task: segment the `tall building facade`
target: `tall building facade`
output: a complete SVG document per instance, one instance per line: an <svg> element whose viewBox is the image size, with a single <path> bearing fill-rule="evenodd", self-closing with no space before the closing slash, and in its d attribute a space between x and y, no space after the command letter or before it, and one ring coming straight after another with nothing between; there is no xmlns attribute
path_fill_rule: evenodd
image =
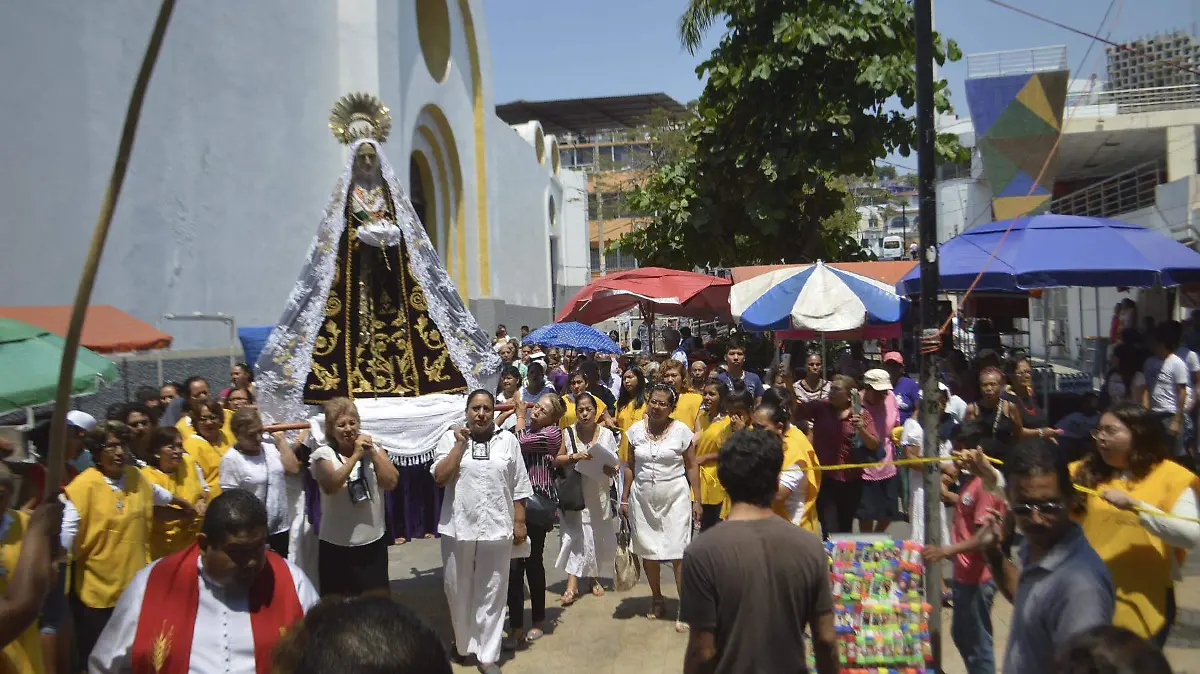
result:
<svg viewBox="0 0 1200 674"><path fill-rule="evenodd" d="M562 168L587 173L587 192L567 197L586 203L589 235L589 270L592 277L637 267L639 262L631 256L618 250L608 250L610 244L635 227L639 218L648 214L636 212L625 195L641 180L652 161L654 142L646 126L659 110L673 116L685 113L685 107L664 93L533 102L518 101L497 106L497 114L510 123L518 125L537 118L548 134L553 134L552 141Z"/></svg>

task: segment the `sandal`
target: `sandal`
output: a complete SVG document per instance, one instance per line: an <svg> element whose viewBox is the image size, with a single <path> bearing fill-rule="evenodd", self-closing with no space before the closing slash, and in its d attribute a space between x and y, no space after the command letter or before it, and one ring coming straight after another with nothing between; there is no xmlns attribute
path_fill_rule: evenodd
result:
<svg viewBox="0 0 1200 674"><path fill-rule="evenodd" d="M596 597L601 597L605 595L605 591L601 583L597 580L593 580L590 591L592 595Z"/></svg>
<svg viewBox="0 0 1200 674"><path fill-rule="evenodd" d="M543 630L539 627L532 627L525 635L524 640L529 643L536 641L544 636Z"/></svg>
<svg viewBox="0 0 1200 674"><path fill-rule="evenodd" d="M657 620L665 616L665 599L660 598L652 600L652 611L646 615L647 619L652 620Z"/></svg>
<svg viewBox="0 0 1200 674"><path fill-rule="evenodd" d="M524 641L519 631L515 631L502 640L501 647L502 651L507 652L514 652L519 650Z"/></svg>
<svg viewBox="0 0 1200 674"><path fill-rule="evenodd" d="M395 546L396 545L402 545L408 542L408 541L409 540L404 537L397 537L394 541Z"/></svg>
<svg viewBox="0 0 1200 674"><path fill-rule="evenodd" d="M579 593L576 591L567 590L562 596L559 604L564 607L568 607L574 604L579 599Z"/></svg>

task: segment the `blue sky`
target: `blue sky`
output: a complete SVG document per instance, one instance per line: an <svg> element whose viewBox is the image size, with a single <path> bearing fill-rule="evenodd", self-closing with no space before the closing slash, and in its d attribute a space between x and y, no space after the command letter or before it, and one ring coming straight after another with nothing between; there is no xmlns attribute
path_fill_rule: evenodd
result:
<svg viewBox="0 0 1200 674"><path fill-rule="evenodd" d="M483 2L492 57L496 101L541 100L657 92L663 91L682 102L698 97L703 87L694 69L718 40L722 26L715 26L707 37L707 46L694 57L679 46L676 29L678 17L687 3L683 0L487 0ZM1090 40L982 0L935 0L935 28L958 42L965 54L1061 44L1068 45L1068 61L1074 74L1085 78L1094 71L1104 79L1103 45L1098 43L1084 63ZM1193 31L1193 21L1200 20L1200 0L1116 0L1115 24L1111 15L1101 34L1120 41L1172 30ZM1110 0L1005 0L1012 4L1091 33L1096 33ZM966 75L965 59L938 72L949 81L956 112L968 115L962 82ZM897 161L915 167L915 157Z"/></svg>

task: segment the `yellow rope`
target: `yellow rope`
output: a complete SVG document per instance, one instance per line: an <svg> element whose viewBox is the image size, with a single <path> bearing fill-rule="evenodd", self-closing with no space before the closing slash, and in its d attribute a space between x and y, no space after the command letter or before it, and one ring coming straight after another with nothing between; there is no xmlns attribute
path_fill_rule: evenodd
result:
<svg viewBox="0 0 1200 674"><path fill-rule="evenodd" d="M813 469L819 471L872 468L888 466L903 466L950 462L956 460L952 457L940 457L931 457L908 458L891 461L813 466ZM1200 523L1200 518L1187 517L1134 505L1131 509L1136 512L1143 512L1156 517L1160 517L1183 520L1189 522ZM1082 493L1103 499L1100 492L1075 483L1073 488ZM987 456L988 461L996 465L1003 465L1003 461Z"/></svg>

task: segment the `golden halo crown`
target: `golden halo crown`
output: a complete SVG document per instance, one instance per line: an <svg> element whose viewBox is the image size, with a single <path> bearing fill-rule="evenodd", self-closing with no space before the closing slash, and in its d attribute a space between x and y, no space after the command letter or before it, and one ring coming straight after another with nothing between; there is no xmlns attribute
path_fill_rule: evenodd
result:
<svg viewBox="0 0 1200 674"><path fill-rule="evenodd" d="M350 145L359 139L371 138L381 143L385 141L391 129L390 110L376 97L366 93L358 92L347 94L337 101L331 111L329 126L336 139L344 145Z"/></svg>

